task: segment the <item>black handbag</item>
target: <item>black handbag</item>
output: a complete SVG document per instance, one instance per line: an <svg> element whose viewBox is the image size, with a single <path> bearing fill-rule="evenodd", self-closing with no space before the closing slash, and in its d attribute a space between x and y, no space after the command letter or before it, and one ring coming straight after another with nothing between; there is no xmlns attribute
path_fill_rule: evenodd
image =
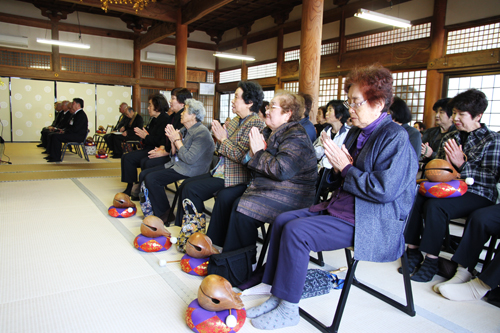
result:
<svg viewBox="0 0 500 333"><path fill-rule="evenodd" d="M251 245L244 248L219 254L214 254L210 256L207 270L209 274L215 274L224 277L230 282L232 286L237 286L242 284L250 278L252 273L252 261L256 256L257 251L256 249L256 245Z"/></svg>

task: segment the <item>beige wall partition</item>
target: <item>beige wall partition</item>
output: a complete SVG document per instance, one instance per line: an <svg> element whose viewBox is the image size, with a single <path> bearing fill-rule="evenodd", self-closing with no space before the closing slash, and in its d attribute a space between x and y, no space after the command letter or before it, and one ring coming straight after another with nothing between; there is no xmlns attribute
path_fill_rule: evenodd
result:
<svg viewBox="0 0 500 333"><path fill-rule="evenodd" d="M21 79L11 78L12 121L12 129L13 141L24 142L35 141L39 141L40 137L40 132L42 128L51 124L54 118L54 82L50 81Z"/></svg>
<svg viewBox="0 0 500 333"><path fill-rule="evenodd" d="M115 125L121 114L119 112L119 107L122 102L126 103L130 106L132 105L131 96L131 86L119 86L97 85L96 91L97 93L97 105L96 109L97 119L97 124L96 128L101 125L106 128L107 124Z"/></svg>
<svg viewBox="0 0 500 333"><path fill-rule="evenodd" d="M93 135L95 131L95 84L75 83L61 82L57 82L57 100L59 101L68 100L72 101L73 98L80 98L84 100L84 110L87 115L88 119L88 128L90 131L89 136Z"/></svg>
<svg viewBox="0 0 500 333"><path fill-rule="evenodd" d="M9 87L9 77L0 77L1 82L0 85L0 119L1 123L0 128L0 136L6 141L11 141L11 127L10 110Z"/></svg>

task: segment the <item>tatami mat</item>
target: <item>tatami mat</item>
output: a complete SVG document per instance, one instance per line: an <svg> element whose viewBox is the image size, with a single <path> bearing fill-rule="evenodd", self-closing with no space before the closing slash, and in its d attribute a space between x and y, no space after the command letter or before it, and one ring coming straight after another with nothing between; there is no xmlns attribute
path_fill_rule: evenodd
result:
<svg viewBox="0 0 500 333"><path fill-rule="evenodd" d="M122 191L124 186L119 177L77 178L70 179L0 182L0 332L190 332L184 318L186 307L195 297L202 278L189 275L181 271L179 263L169 263L165 268L158 265L158 260L177 261L183 256L174 248L158 253L144 253L134 249L132 241L139 232L142 215L140 207L136 216L125 219L112 218L106 213L115 193ZM472 302L451 302L431 291L432 284L442 280L438 277L431 283L412 283L417 315L412 318L353 286L340 327L340 332L500 332L500 310L484 301ZM358 279L403 301L404 295L402 276L397 273L398 262L379 264L361 261L357 270ZM328 325L332 321L340 291L333 289L329 294L301 301L301 306ZM344 251L325 252L326 270L345 266ZM278 331L291 333L318 332L302 318L299 325ZM268 296L241 296L246 307L258 305ZM260 332L247 320L240 332ZM179 232L179 227L168 227L174 235ZM168 191L168 196L171 202L174 195ZM318 266L310 264L311 269Z"/></svg>

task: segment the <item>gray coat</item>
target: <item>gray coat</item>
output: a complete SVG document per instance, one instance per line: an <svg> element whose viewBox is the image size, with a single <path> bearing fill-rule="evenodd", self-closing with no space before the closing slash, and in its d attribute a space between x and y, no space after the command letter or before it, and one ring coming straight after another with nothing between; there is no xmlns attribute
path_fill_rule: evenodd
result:
<svg viewBox="0 0 500 333"><path fill-rule="evenodd" d="M408 139L408 135L404 128L393 122L390 117L385 117L373 132L360 152L354 166L349 169L344 180L343 189L355 196L355 220L354 255L356 259L379 262L388 262L397 260L402 254L404 250L404 222L413 204L416 191L416 176L418 168L417 157ZM350 131L346 140L346 147L356 143L360 130L356 129Z"/></svg>
<svg viewBox="0 0 500 333"><path fill-rule="evenodd" d="M198 122L187 130L185 127L181 128L180 132L183 137L183 145L177 152L176 156L172 156L170 161L165 164L165 168L171 168L180 174L191 177L207 173L211 164L215 148L215 145L210 133L202 123Z"/></svg>

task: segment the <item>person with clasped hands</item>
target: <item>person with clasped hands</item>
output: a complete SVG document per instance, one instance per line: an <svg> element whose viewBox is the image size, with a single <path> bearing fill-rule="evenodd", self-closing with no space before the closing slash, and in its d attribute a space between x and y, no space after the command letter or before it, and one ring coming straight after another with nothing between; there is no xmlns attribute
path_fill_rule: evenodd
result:
<svg viewBox="0 0 500 333"><path fill-rule="evenodd" d="M216 152L219 156L217 165L208 173L185 180L179 188L179 201L175 221L175 225L182 225L183 210L182 201L188 197L194 204L199 212L204 210L204 201L216 196L216 200L212 212L211 220L227 219L233 203L245 190L250 179L249 171L241 162L249 148L249 132L252 127L263 128L264 124L256 114L263 100L264 95L260 84L248 81L239 81L232 103L232 111L236 116L222 126L216 119L212 123L212 133L216 141Z"/></svg>
<svg viewBox="0 0 500 333"><path fill-rule="evenodd" d="M149 96L148 111L151 119L148 125L144 128L134 127L134 133L140 138L144 145L143 149L134 151L123 155L121 159L121 181L127 183L127 188L122 192L128 195L131 195L132 187L134 182L137 182L137 169L143 161L148 159L149 152L157 147L165 146L166 142L166 137L164 131L167 124L168 117L166 113L169 108L169 105L164 96L158 93ZM131 198L137 200L139 198Z"/></svg>
<svg viewBox="0 0 500 333"><path fill-rule="evenodd" d="M206 113L202 103L194 99L186 99L180 120L183 126L180 130L176 130L171 123L166 126L165 133L171 145L170 153L171 157L169 161L165 164L143 170L139 177L139 183L145 182L145 186L149 192L149 197L153 210L154 215L162 219L166 223L173 214L165 191L165 186L175 181L207 173L211 164L215 146L208 129L201 123Z"/></svg>
<svg viewBox="0 0 500 333"><path fill-rule="evenodd" d="M487 107L488 102L484 93L476 89L470 89L454 97L447 105L453 109L453 120L457 130L444 135L436 158L448 160L460 175L460 179L473 178L474 183L468 186L467 192L460 197L448 198L428 198L418 194L405 234L408 245L407 253L410 272L414 272L410 279L419 282L430 282L438 271L438 258L447 230L450 219L464 217L479 209L492 205L496 202L498 195L496 185L500 179L500 134L492 131L484 124L480 123L481 118ZM425 261L421 251L426 253Z"/></svg>
<svg viewBox="0 0 500 333"><path fill-rule="evenodd" d="M349 132L343 147L339 148L328 135L323 134L325 152L333 168L331 175L342 178L342 184L333 194L329 201L307 208L280 214L273 223L267 261L263 278L265 284L272 285L270 298L259 306L247 310L247 317L252 318L252 325L260 329L274 329L297 325L300 319L298 305L304 286L311 251L328 251L354 246L354 257L359 260L382 262L396 261L404 252L404 221L411 208L415 193L415 180L418 167L417 157L410 144L407 132L400 126L393 122L387 112L393 98L392 77L391 72L378 64L363 68L356 68L346 77L345 88L348 98L346 102L354 126Z"/></svg>
<svg viewBox="0 0 500 333"><path fill-rule="evenodd" d="M308 133L302 125L301 120L304 104L304 97L283 91L277 93L270 103L270 107L266 112L266 128L261 131L257 128L252 128L250 132L250 150L243 162L252 173L252 180L241 197L234 202L229 220L217 219L212 219L208 229L207 234L217 246L222 246L224 252L236 250L256 243L258 235L258 228L267 223L272 223L279 214L286 211L307 207L313 203L316 189L317 167L314 149Z"/></svg>

